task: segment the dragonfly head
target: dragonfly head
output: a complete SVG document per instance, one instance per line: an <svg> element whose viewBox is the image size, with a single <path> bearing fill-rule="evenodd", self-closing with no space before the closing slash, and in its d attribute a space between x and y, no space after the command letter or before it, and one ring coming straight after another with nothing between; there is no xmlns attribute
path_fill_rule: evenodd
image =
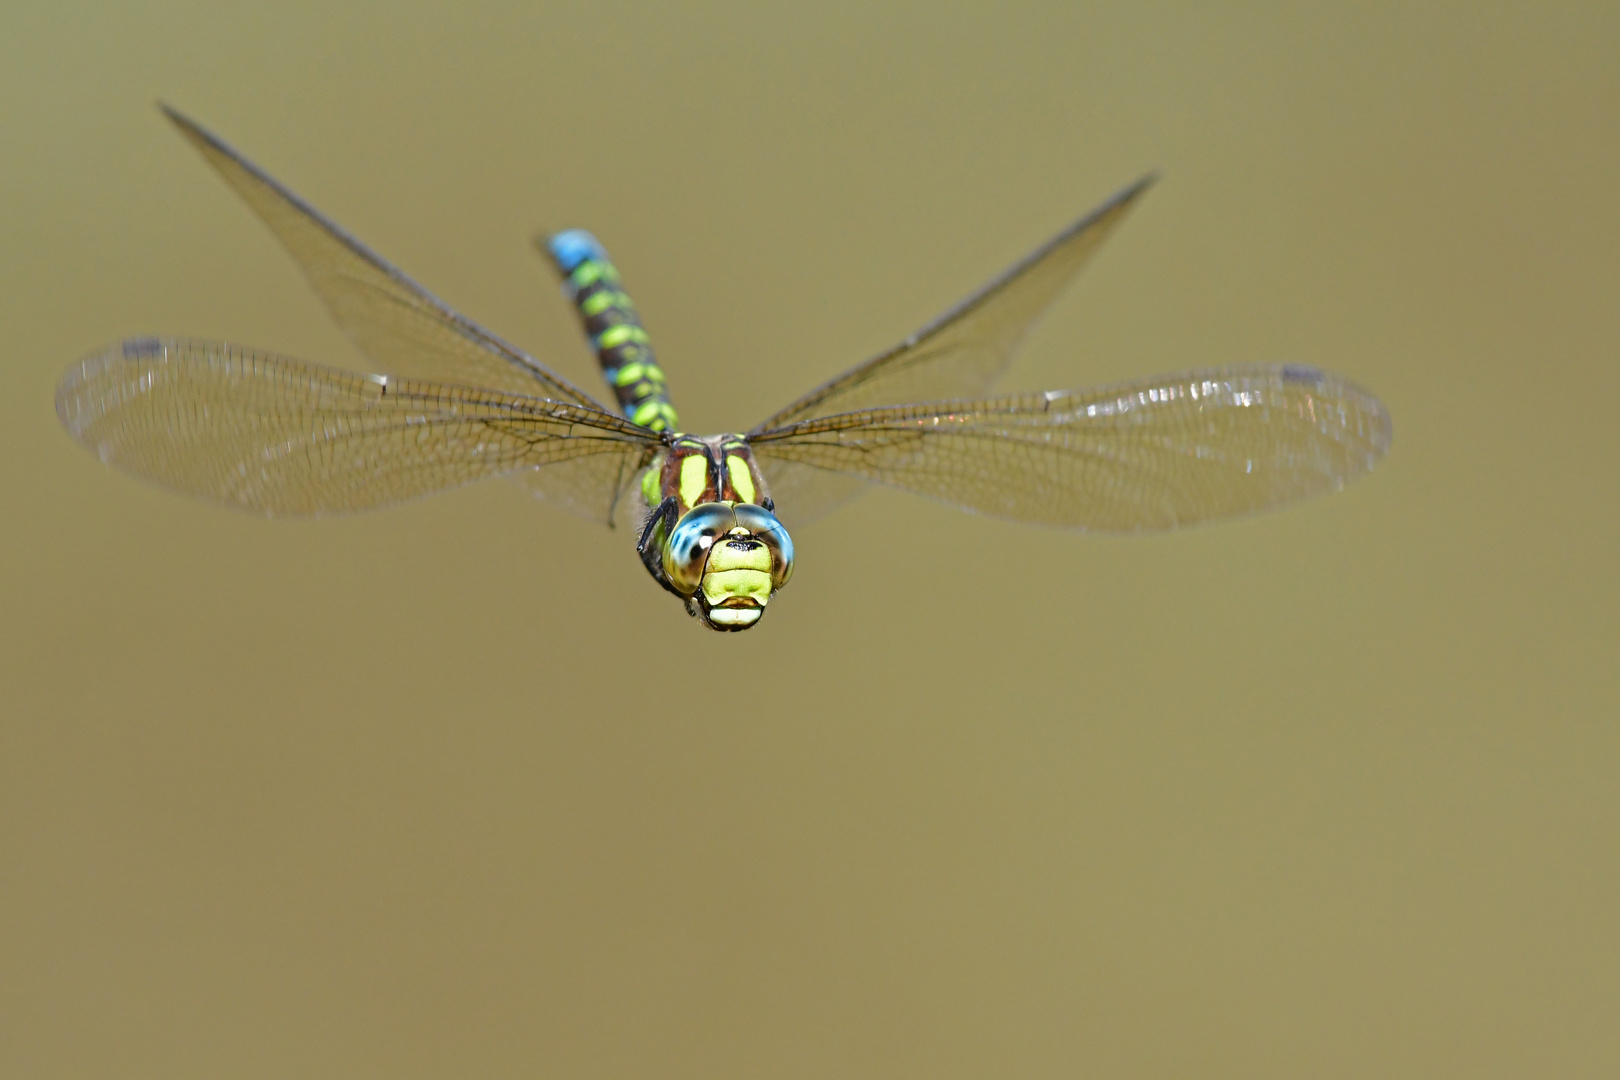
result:
<svg viewBox="0 0 1620 1080"><path fill-rule="evenodd" d="M661 557L664 573L676 591L687 599L688 610L712 629L726 631L745 630L758 622L774 592L784 586L792 575L794 554L790 535L772 513L755 504L716 502L696 505L676 522Z"/></svg>

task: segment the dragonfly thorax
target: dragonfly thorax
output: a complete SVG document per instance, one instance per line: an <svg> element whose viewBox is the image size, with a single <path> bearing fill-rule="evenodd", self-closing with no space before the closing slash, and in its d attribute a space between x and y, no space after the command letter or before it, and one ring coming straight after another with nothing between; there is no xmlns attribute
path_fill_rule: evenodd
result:
<svg viewBox="0 0 1620 1080"><path fill-rule="evenodd" d="M709 502L733 502L769 506L768 491L752 452L743 436L733 434L701 436L674 433L642 478L642 494L649 509L658 507L666 498L675 498L678 513L684 514L699 504Z"/></svg>

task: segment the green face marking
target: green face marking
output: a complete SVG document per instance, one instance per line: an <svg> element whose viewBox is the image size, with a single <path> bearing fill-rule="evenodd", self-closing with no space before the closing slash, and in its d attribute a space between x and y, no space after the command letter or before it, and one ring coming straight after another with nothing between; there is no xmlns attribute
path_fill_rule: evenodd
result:
<svg viewBox="0 0 1620 1080"><path fill-rule="evenodd" d="M643 474L641 482L641 489L644 501L648 507L657 507L660 501L660 479L662 455Z"/></svg>
<svg viewBox="0 0 1620 1080"><path fill-rule="evenodd" d="M752 539L721 539L711 548L700 584L701 597L707 610L706 617L710 624L721 629L743 629L757 622L772 596L771 555L765 546Z"/></svg>
<svg viewBox="0 0 1620 1080"><path fill-rule="evenodd" d="M711 606L719 606L729 599L749 599L762 607L769 601L771 594L771 581L769 572L750 569L736 569L721 571L711 570L705 573L702 580L702 591Z"/></svg>
<svg viewBox="0 0 1620 1080"><path fill-rule="evenodd" d="M764 545L752 542L745 546L722 540L713 546L705 568L708 574L727 572L756 571L769 575L772 569L771 553Z"/></svg>

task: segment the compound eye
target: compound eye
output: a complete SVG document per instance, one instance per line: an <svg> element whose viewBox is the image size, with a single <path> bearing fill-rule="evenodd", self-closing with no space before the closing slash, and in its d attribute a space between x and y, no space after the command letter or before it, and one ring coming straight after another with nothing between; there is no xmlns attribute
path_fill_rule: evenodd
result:
<svg viewBox="0 0 1620 1080"><path fill-rule="evenodd" d="M771 553L773 590L784 586L792 575L794 563L794 547L788 532L772 512L754 504L740 503L735 506L736 524L747 531L752 538L763 543Z"/></svg>
<svg viewBox="0 0 1620 1080"><path fill-rule="evenodd" d="M732 506L722 503L707 503L695 506L677 521L664 548L662 563L665 574L673 587L684 596L694 595L699 588L710 549L716 540L738 525Z"/></svg>

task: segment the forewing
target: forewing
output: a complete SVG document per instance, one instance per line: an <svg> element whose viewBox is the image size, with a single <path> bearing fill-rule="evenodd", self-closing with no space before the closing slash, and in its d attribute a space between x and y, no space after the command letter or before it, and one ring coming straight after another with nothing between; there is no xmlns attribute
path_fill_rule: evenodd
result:
<svg viewBox="0 0 1620 1080"><path fill-rule="evenodd" d="M859 410L878 405L980 397L1006 369L1023 337L1155 178L1150 175L1126 188L902 343L824 384L758 426L756 432L779 428L799 420Z"/></svg>
<svg viewBox="0 0 1620 1080"><path fill-rule="evenodd" d="M164 105L164 112L282 241L331 310L340 327L384 370L399 376L486 387L598 407L589 395L532 358L452 309L208 131Z"/></svg>
<svg viewBox="0 0 1620 1080"><path fill-rule="evenodd" d="M57 413L70 434L106 462L175 489L246 511L269 515L324 515L393 504L503 473L603 457L615 472L634 468L658 443L646 430L603 411L544 399L382 376L362 375L217 343L169 339L138 339L91 358L65 376L57 391ZM610 487L599 494L604 510L614 495Z"/></svg>
<svg viewBox="0 0 1620 1080"><path fill-rule="evenodd" d="M1373 466L1388 449L1392 432L1389 415L1375 397L1337 376L1298 366L1256 366L1166 376L1097 389L1013 395L989 400L911 405L810 420L750 437L767 479L778 462L807 466L900 488L978 512L1020 521L1106 532L1148 531L1250 514L1338 488ZM792 507L781 501L783 520L791 520Z"/></svg>

